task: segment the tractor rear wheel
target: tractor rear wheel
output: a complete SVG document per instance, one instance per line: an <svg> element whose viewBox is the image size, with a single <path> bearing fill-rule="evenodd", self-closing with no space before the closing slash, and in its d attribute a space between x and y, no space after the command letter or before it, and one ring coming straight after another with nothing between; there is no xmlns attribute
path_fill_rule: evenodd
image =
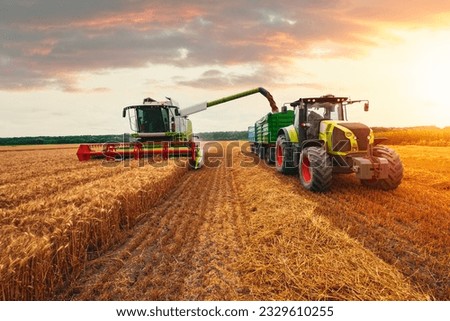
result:
<svg viewBox="0 0 450 321"><path fill-rule="evenodd" d="M277 139L275 149L275 166L277 170L278 171L284 174L290 174L295 173L295 168L292 163L288 161L287 156L285 143L286 139L283 135L279 135Z"/></svg>
<svg viewBox="0 0 450 321"><path fill-rule="evenodd" d="M305 189L315 192L324 192L330 189L332 177L332 168L330 159L325 150L321 147L314 147L316 146L303 149L300 156L299 165L299 175L301 183Z"/></svg>
<svg viewBox="0 0 450 321"><path fill-rule="evenodd" d="M385 158L388 162L388 177L384 179L370 179L366 180L361 178L361 183L366 186L377 188L384 190L393 190L399 186L403 177L403 166L400 158L398 154L393 150L389 148L382 146L375 146L373 149L373 155L376 157L380 157Z"/></svg>

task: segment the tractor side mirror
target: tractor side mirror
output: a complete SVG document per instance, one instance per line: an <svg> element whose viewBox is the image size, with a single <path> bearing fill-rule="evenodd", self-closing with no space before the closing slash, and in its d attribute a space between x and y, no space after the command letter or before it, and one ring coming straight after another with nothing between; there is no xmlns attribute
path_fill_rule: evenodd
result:
<svg viewBox="0 0 450 321"><path fill-rule="evenodd" d="M126 108L123 109L123 115L122 113L124 119L126 116Z"/></svg>
<svg viewBox="0 0 450 321"><path fill-rule="evenodd" d="M364 111L367 112L369 111L369 102L365 102L364 105Z"/></svg>

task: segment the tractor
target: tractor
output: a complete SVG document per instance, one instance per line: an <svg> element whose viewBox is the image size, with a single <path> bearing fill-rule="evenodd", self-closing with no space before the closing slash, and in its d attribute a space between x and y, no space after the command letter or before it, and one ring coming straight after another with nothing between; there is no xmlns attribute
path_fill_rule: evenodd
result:
<svg viewBox="0 0 450 321"><path fill-rule="evenodd" d="M391 190L397 188L401 182L403 175L403 166L399 156L395 151L379 144L386 139L374 137L373 130L364 124L347 120L347 108L353 103L364 103L364 110L369 111L369 102L365 100L352 100L347 97L336 97L332 95L326 95L321 97L301 98L283 106L281 113L292 112L287 110L289 104L294 110L293 121L290 125L282 127L276 129L276 141L274 147L266 158L267 162L274 162L276 170L284 174L294 173L298 172L300 182L305 189L315 192L323 192L330 189L333 174L347 174L354 173L363 185L386 190ZM257 121L255 127L259 126Z"/></svg>

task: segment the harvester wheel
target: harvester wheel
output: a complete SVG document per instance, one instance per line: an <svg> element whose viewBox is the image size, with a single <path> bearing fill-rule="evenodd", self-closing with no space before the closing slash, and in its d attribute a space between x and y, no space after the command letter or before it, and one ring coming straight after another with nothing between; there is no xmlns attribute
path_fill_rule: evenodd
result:
<svg viewBox="0 0 450 321"><path fill-rule="evenodd" d="M290 163L287 158L286 147L285 145L286 139L283 135L279 135L277 139L275 149L275 166L277 170L278 171L284 174L290 174L295 173L295 168L291 161Z"/></svg>
<svg viewBox="0 0 450 321"><path fill-rule="evenodd" d="M196 168L196 161L193 160L189 158L188 162L187 163L188 169L191 170L195 170Z"/></svg>
<svg viewBox="0 0 450 321"><path fill-rule="evenodd" d="M203 157L203 152L201 148L199 147L198 146L195 150L195 160L194 160L190 157L189 156L187 167L188 165L188 169L194 170L196 169L200 169L203 165L204 164Z"/></svg>
<svg viewBox="0 0 450 321"><path fill-rule="evenodd" d="M332 177L332 168L330 159L325 150L321 147L312 147L304 148L300 156L299 167L299 175L301 183L305 189L315 192L324 192L330 189Z"/></svg>
<svg viewBox="0 0 450 321"><path fill-rule="evenodd" d="M375 146L373 149L373 155L376 157L380 157L385 158L388 162L388 177L384 179L371 179L367 180L361 179L361 183L366 186L377 188L384 190L393 190L399 186L403 177L403 166L400 158L398 154L393 150L389 148L382 146Z"/></svg>

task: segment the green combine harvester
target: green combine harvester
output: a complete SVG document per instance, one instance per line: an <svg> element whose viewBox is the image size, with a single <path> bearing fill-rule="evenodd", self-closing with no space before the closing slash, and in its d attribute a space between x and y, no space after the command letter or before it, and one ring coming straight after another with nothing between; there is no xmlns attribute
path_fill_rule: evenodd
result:
<svg viewBox="0 0 450 321"><path fill-rule="evenodd" d="M104 158L108 160L122 160L126 158L138 159L144 157L151 157L158 156L165 160L171 157L187 157L190 167L196 169L202 167L202 153L199 142L195 141L193 132L192 123L188 116L205 110L210 107L255 94L260 93L268 99L273 113L277 113L278 109L271 94L263 88L259 87L254 89L208 102L204 102L187 108L182 109L177 102L168 97L166 101L157 101L151 98L145 98L142 104L128 106L123 109L123 117L129 116L130 127L134 134L135 141L126 143L83 144L78 147L77 156L80 161L86 161L92 158Z"/></svg>

